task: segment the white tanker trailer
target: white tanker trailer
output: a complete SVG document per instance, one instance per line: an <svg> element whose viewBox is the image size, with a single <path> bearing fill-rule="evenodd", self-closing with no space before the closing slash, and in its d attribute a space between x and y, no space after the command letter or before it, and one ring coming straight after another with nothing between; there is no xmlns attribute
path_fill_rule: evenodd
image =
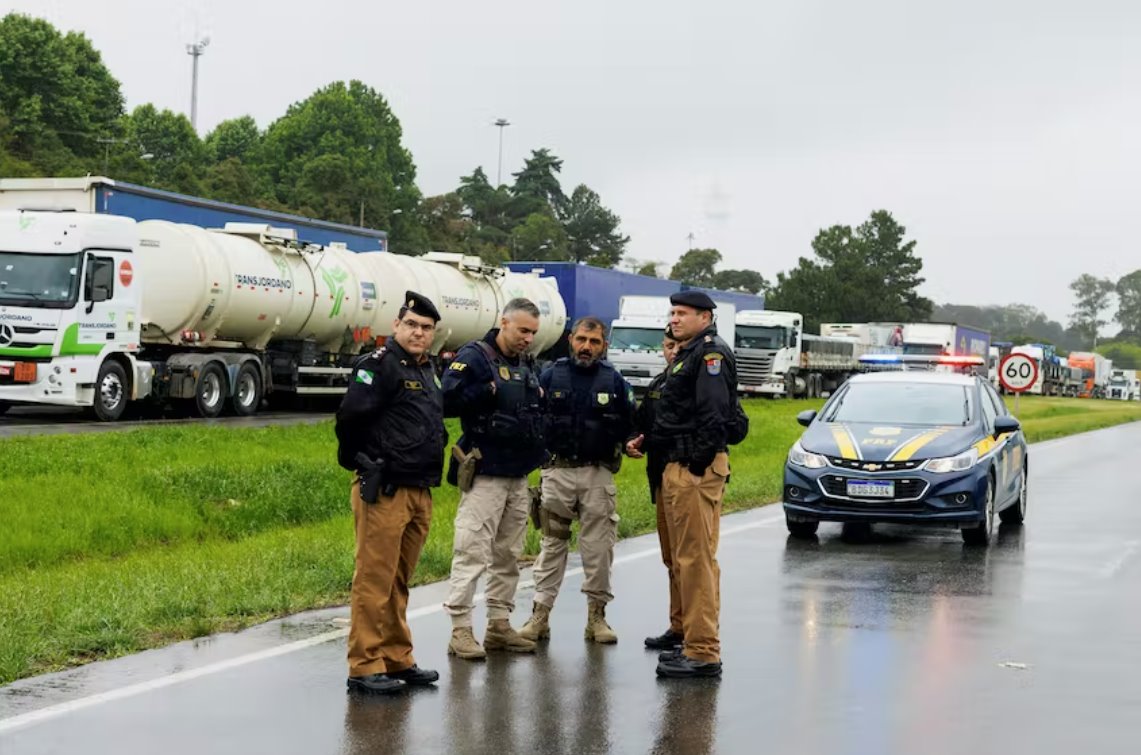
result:
<svg viewBox="0 0 1141 755"><path fill-rule="evenodd" d="M336 245L325 247L297 243L294 232L260 225L230 223L221 231L163 221L90 214L0 211L0 412L17 403L87 406L103 421L117 420L131 400L171 401L203 417L217 417L227 406L240 415L254 414L267 394L315 395L344 393L353 358L389 335L407 289L431 297L442 315L432 351L453 350L493 328L505 303L514 296L532 299L543 313L533 348L536 354L554 344L565 330L567 313L553 279L485 266L476 258L437 253L418 258L380 252L354 253Z"/></svg>

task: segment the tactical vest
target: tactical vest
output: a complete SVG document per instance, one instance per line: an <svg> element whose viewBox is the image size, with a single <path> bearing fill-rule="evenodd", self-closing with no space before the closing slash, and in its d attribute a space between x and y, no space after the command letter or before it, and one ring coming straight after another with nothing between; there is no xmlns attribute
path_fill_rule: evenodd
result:
<svg viewBox="0 0 1141 755"><path fill-rule="evenodd" d="M542 444L542 423L539 381L529 360L521 357L518 364L512 365L494 348L482 340L476 344L489 362L495 380L495 404L492 410L479 416L473 428L475 445L479 446L481 441L488 441L501 447L510 448L530 449Z"/></svg>
<svg viewBox="0 0 1141 755"><path fill-rule="evenodd" d="M588 406L585 411L574 395L571 360L565 357L558 360L553 368L549 390L545 429L548 450L557 456L571 461L594 462L612 462L615 458L617 449L624 438L617 437L621 419L617 404L622 397L615 393L615 374L613 368L604 362L599 364L591 386Z"/></svg>

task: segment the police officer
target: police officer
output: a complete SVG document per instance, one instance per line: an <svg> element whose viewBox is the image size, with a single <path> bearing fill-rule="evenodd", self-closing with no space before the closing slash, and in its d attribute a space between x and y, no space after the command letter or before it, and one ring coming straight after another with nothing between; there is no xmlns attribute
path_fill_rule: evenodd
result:
<svg viewBox="0 0 1141 755"><path fill-rule="evenodd" d="M356 541L355 569L351 589L351 625L348 644L349 690L370 693L397 693L407 685L427 685L438 680L438 672L419 668L413 659L411 636L406 616L410 580L428 534L432 507L430 488L439 485L446 442L440 386L428 355L440 314L429 299L408 290L386 345L356 361L352 380L336 416L339 464L358 473L351 492Z"/></svg>
<svg viewBox="0 0 1141 755"><path fill-rule="evenodd" d="M669 625L667 630L659 636L647 637L644 642L647 649L669 651L681 646L684 640L681 601L672 551L668 517L661 499L662 477L666 463L663 451L655 448L652 437L648 437L652 430L657 404L660 400L662 388L676 357L680 344L667 327L662 342L663 353L667 368L651 380L644 397L635 414L635 435L627 442L626 453L633 458L645 456L651 501L655 505L657 529L663 563L667 569L669 590Z"/></svg>
<svg viewBox="0 0 1141 755"><path fill-rule="evenodd" d="M617 523L615 474L619 469L624 445L632 427L634 406L633 391L616 369L602 359L607 349L605 324L595 317L583 317L572 325L569 343L572 356L559 359L542 373L540 383L545 397L544 436L550 457L541 474L541 551L533 569L535 592L532 617L519 633L529 641L550 637L549 617L565 575L573 519L581 521L578 542L585 577L581 591L589 598L585 639L604 644L616 643L618 637L605 620L605 607L613 598L611 583L614 546L617 540Z"/></svg>
<svg viewBox="0 0 1141 755"><path fill-rule="evenodd" d="M454 452L448 480L459 484L462 492L455 522L455 535L449 592L443 608L451 615L453 629L447 652L465 660L485 658L485 649L534 653L535 643L520 636L509 623L519 576L517 560L522 551L530 505L527 475L541 465L546 455L543 446L539 380L531 358L526 354L538 330L540 311L532 301L517 297L506 304L499 325L481 339L463 346L443 376L445 415L460 417L463 433ZM487 587L488 623L483 646L474 638L472 613L478 578L487 570L489 574ZM467 465L474 465L474 477L465 474Z"/></svg>
<svg viewBox="0 0 1141 755"><path fill-rule="evenodd" d="M671 548L681 601L684 644L680 652L661 658L656 674L667 677L720 676L721 668L719 635L720 574L716 557L722 498L729 471L727 448L736 406L736 370L732 351L717 334L713 321L714 302L703 292L686 291L671 295L670 329L682 345L664 381L651 432L654 443L660 443L667 462L663 473L661 499L670 532Z"/></svg>

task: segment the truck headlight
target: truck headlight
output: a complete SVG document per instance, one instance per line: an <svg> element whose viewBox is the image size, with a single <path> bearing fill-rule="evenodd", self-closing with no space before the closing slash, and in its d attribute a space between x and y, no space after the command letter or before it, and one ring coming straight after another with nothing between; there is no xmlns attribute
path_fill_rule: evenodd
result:
<svg viewBox="0 0 1141 755"><path fill-rule="evenodd" d="M790 449L788 460L791 464L811 469L818 469L826 467L828 463L825 457L821 455L805 451L798 442Z"/></svg>
<svg viewBox="0 0 1141 755"><path fill-rule="evenodd" d="M937 473L949 473L966 471L970 469L978 462L979 454L977 450L973 448L956 456L928 460L923 467L926 471Z"/></svg>

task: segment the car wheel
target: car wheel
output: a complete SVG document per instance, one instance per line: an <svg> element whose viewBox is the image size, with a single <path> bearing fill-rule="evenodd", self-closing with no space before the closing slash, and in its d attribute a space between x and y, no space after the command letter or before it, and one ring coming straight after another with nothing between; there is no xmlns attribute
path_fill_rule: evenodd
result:
<svg viewBox="0 0 1141 755"><path fill-rule="evenodd" d="M126 372L120 364L111 360L107 360L100 366L95 385L95 393L93 407L94 414L99 421L108 422L114 422L121 418L126 407L128 396Z"/></svg>
<svg viewBox="0 0 1141 755"><path fill-rule="evenodd" d="M231 399L231 405L235 413L239 416L250 416L256 413L260 405L262 394L262 384L260 372L254 363L245 363L237 374L236 389Z"/></svg>
<svg viewBox="0 0 1141 755"><path fill-rule="evenodd" d="M225 375L221 367L216 363L210 363L205 366L199 375L195 399L195 403L198 414L204 418L214 418L220 415L225 403L226 387Z"/></svg>
<svg viewBox="0 0 1141 755"><path fill-rule="evenodd" d="M8 411L11 406L11 402L0 401L0 415L4 414Z"/></svg>
<svg viewBox="0 0 1141 755"><path fill-rule="evenodd" d="M819 526L819 521L794 521L786 517L786 525L789 532L793 537L807 539L815 537Z"/></svg>
<svg viewBox="0 0 1141 755"><path fill-rule="evenodd" d="M994 498L995 494L993 477L988 477L987 488L983 520L976 525L962 529L961 534L965 544L973 546L986 546L990 541L994 531L995 509Z"/></svg>
<svg viewBox="0 0 1141 755"><path fill-rule="evenodd" d="M1017 503L1002 510L999 514L1001 521L1006 524L1015 525L1019 525L1023 523L1025 518L1028 500L1028 477L1025 465L1021 471L1019 497Z"/></svg>

